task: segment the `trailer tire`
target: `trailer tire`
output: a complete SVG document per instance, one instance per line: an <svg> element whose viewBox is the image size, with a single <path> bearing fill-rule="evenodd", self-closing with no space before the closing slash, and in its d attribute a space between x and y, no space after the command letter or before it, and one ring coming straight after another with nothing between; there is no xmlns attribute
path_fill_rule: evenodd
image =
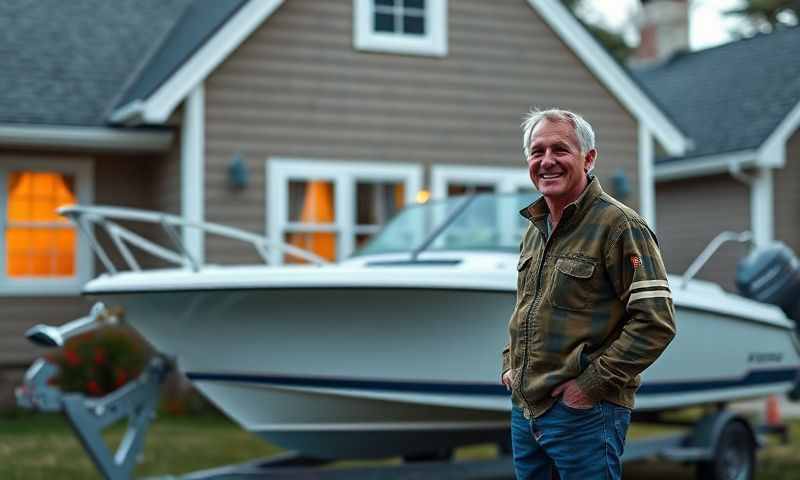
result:
<svg viewBox="0 0 800 480"><path fill-rule="evenodd" d="M756 446L751 432L741 421L733 420L726 424L719 437L711 460L699 462L697 466L697 480L754 480L756 465L755 454Z"/></svg>

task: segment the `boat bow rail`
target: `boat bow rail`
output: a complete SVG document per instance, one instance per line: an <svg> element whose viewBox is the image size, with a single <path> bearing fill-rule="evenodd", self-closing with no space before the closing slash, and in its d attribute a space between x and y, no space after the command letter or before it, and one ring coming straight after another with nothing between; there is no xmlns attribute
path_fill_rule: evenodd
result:
<svg viewBox="0 0 800 480"><path fill-rule="evenodd" d="M304 259L316 265L328 264L327 260L312 253L289 244L229 226L206 222L192 222L178 216L161 212L119 207L71 205L59 208L57 213L70 219L85 236L94 252L111 276L119 271L95 235L93 226L101 227L105 231L124 260L129 270L138 271L143 270L128 246L131 245L165 261L181 266L189 266L193 271L197 271L203 266L188 250L181 239L180 229L195 229L205 233L216 235L249 244L253 247L265 264L269 264L269 251L273 249ZM146 223L160 226L172 243L172 248L168 248L142 236L119 224L119 221Z"/></svg>

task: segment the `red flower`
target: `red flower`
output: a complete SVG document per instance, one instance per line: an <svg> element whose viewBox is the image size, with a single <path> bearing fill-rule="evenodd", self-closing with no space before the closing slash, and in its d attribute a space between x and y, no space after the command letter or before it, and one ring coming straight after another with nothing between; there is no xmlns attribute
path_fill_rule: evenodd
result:
<svg viewBox="0 0 800 480"><path fill-rule="evenodd" d="M101 388L98 383L94 380L89 380L87 384L87 389L90 394L96 396L100 396L103 392Z"/></svg>
<svg viewBox="0 0 800 480"><path fill-rule="evenodd" d="M97 365L103 365L106 361L107 358L105 353L102 348L98 347L96 347L94 353L94 363Z"/></svg>
<svg viewBox="0 0 800 480"><path fill-rule="evenodd" d="M74 350L70 349L64 349L64 357L68 365L75 366L79 365L81 361L79 356Z"/></svg>
<svg viewBox="0 0 800 480"><path fill-rule="evenodd" d="M115 387L120 387L126 383L128 379L128 375L126 371L120 368L116 370L115 377Z"/></svg>

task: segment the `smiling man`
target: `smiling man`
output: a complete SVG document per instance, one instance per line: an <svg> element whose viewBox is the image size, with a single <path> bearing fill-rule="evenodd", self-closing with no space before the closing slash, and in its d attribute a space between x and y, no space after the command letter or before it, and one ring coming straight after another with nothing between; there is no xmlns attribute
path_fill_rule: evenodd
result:
<svg viewBox="0 0 800 480"><path fill-rule="evenodd" d="M592 127L580 116L565 110L530 111L523 123L523 146L531 180L543 197L520 212L530 222L522 241L519 261L516 305L509 324L510 341L503 353L502 383L512 391L512 446L517 479L549 480L556 471L562 480L619 479L621 475L621 458L640 373L661 354L675 334L674 311L664 266L654 234L637 213L603 191L597 178L590 174L598 157Z"/></svg>

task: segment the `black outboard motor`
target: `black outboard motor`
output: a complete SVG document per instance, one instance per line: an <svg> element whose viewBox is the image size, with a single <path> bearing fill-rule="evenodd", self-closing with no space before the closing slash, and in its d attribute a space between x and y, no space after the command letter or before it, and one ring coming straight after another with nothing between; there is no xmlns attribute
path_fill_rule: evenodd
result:
<svg viewBox="0 0 800 480"><path fill-rule="evenodd" d="M746 297L762 302L779 306L789 318L795 320L797 326L800 321L800 263L792 250L782 243L777 242L765 247L755 249L737 264L736 284L741 294Z"/></svg>

